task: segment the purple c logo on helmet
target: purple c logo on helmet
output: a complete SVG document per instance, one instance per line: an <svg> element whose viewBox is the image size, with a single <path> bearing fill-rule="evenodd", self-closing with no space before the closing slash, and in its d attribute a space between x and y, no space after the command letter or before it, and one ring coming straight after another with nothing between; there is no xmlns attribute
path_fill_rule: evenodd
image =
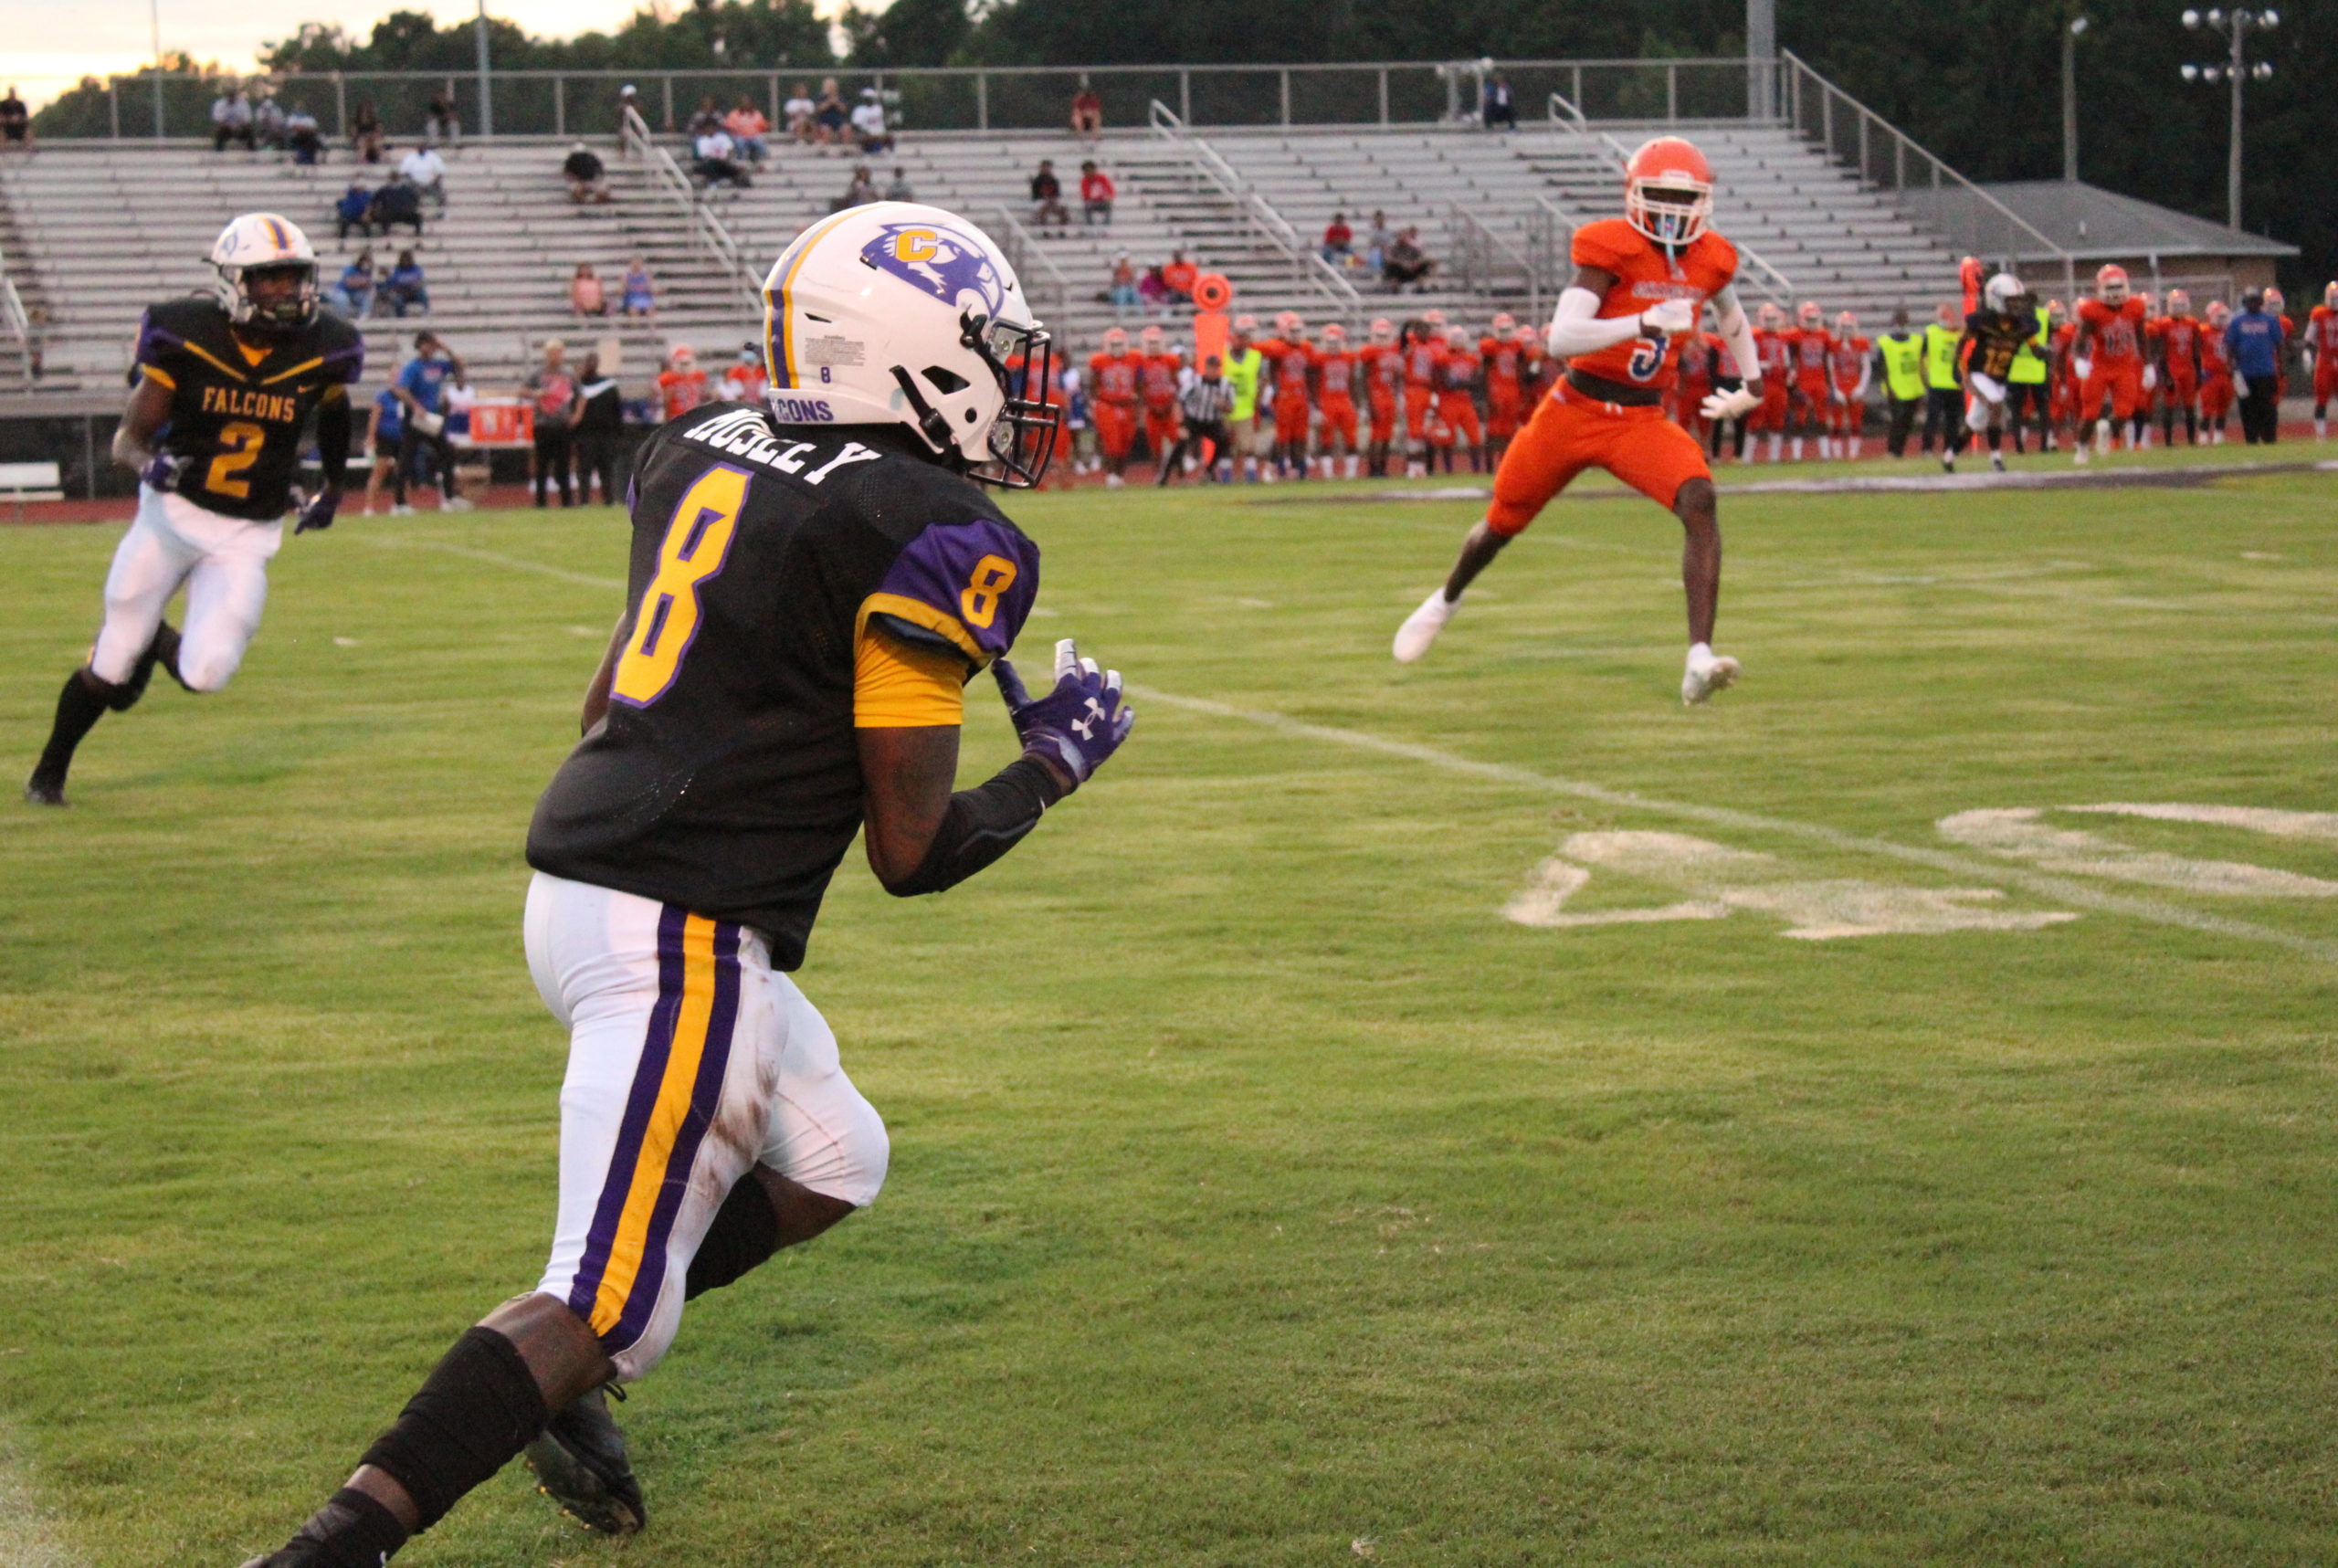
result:
<svg viewBox="0 0 2338 1568"><path fill-rule="evenodd" d="M982 247L957 229L939 224L888 223L860 251L862 261L897 277L947 304L996 320L1005 303L1005 280Z"/></svg>

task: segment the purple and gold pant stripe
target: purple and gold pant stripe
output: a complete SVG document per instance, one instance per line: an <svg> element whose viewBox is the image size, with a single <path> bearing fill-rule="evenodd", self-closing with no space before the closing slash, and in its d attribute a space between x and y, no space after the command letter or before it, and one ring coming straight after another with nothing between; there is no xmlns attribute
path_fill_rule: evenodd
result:
<svg viewBox="0 0 2338 1568"><path fill-rule="evenodd" d="M738 1011L740 928L667 905L658 926L659 989L611 1162L567 1304L598 1334L605 1351L614 1355L636 1342L646 1330L665 1280L668 1244L700 1144L719 1106Z"/></svg>

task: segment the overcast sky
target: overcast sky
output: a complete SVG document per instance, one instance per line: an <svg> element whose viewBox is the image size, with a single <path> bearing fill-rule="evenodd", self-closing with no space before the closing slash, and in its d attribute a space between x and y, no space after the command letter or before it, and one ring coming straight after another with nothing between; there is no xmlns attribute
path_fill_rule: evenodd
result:
<svg viewBox="0 0 2338 1568"><path fill-rule="evenodd" d="M84 76L132 71L152 58L152 7L147 0L5 0L9 47L0 51L0 83L15 83L37 108ZM427 10L444 24L476 15L477 0L237 0L231 5L205 5L187 0L159 0L162 47L234 67L249 67L262 43L291 36L305 20L332 19L361 37L382 16L397 8ZM564 36L615 27L637 8L637 0L491 0L491 13L539 36ZM843 0L815 0L823 16L841 11Z"/></svg>

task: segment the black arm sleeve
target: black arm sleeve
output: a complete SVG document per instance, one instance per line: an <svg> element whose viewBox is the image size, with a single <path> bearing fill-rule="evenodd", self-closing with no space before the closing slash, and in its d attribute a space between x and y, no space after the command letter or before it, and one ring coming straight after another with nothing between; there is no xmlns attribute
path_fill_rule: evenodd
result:
<svg viewBox="0 0 2338 1568"><path fill-rule="evenodd" d="M328 399L319 406L317 416L317 437L323 480L327 486L338 489L344 485L353 431L353 409L349 398L344 395Z"/></svg>
<svg viewBox="0 0 2338 1568"><path fill-rule="evenodd" d="M1016 761L978 788L955 793L925 858L908 879L887 889L895 896L909 897L945 890L997 861L1037 825L1044 812L1064 794L1044 763L1027 755Z"/></svg>

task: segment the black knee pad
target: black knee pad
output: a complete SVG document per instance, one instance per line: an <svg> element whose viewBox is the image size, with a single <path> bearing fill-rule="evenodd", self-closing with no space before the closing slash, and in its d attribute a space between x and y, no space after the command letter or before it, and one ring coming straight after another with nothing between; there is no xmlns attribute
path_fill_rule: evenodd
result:
<svg viewBox="0 0 2338 1568"><path fill-rule="evenodd" d="M751 1172L734 1184L691 1261L686 1276L685 1300L730 1284L766 1261L779 1249L779 1216L762 1184Z"/></svg>
<svg viewBox="0 0 2338 1568"><path fill-rule="evenodd" d="M542 1431L550 1416L538 1386L514 1343L500 1331L476 1326L460 1338L406 1405L396 1423L367 1450L361 1463L380 1468L401 1484L417 1506L417 1534L443 1517L462 1496L494 1475Z"/></svg>

